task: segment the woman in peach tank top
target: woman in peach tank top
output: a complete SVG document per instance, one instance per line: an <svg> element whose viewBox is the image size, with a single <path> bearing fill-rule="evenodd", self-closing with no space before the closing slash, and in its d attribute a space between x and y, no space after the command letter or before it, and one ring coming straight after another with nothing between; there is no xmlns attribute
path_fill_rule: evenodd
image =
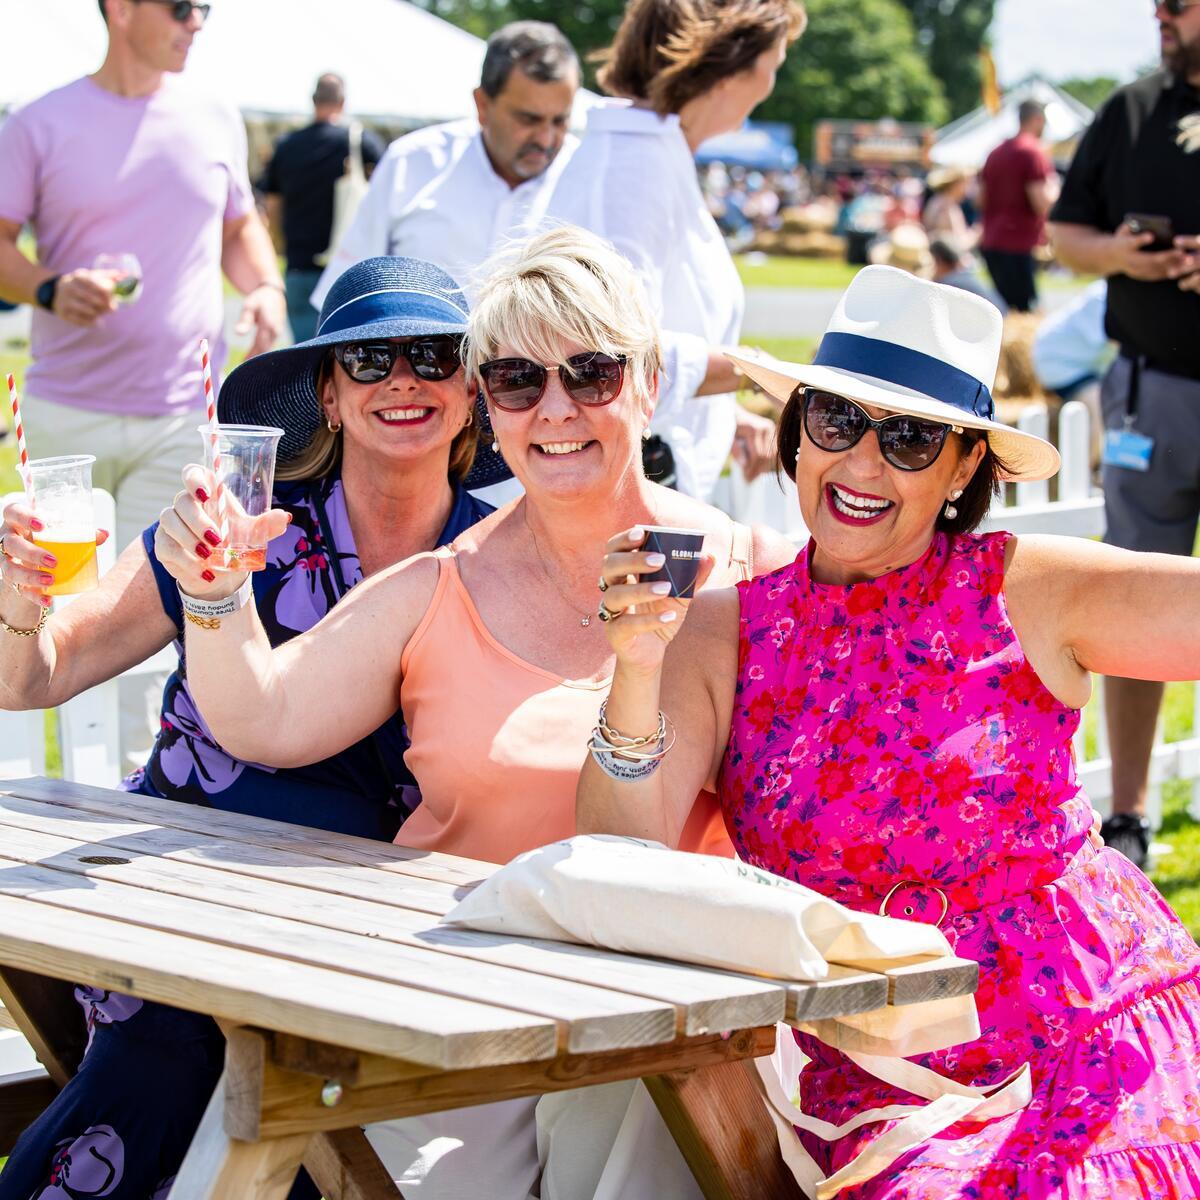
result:
<svg viewBox="0 0 1200 1200"><path fill-rule="evenodd" d="M467 370L482 382L495 437L526 494L460 536L442 552L417 556L364 582L318 627L272 652L251 604L222 619L218 630L189 631L189 684L213 733L234 755L271 766L324 757L375 728L400 705L412 740L406 758L423 798L396 838L401 844L499 862L575 832L574 799L587 739L609 686L614 660L596 611L598 572L611 536L638 524L702 529L711 567L704 586L725 587L792 562L795 548L778 534L738 527L716 509L647 481L641 469L641 438L654 410L661 359L658 330L641 285L626 260L592 234L565 226L518 245L494 264L470 321ZM629 1102L628 1092L604 1108L553 1109L554 1134L536 1138L532 1101L511 1102L374 1127L368 1132L405 1194L433 1200L485 1195L496 1200L524 1200L542 1178L542 1195L567 1200L590 1195ZM722 818L710 794L702 794L685 834L688 848L730 854ZM679 1184L662 1199L695 1195L681 1158L669 1143Z"/></svg>

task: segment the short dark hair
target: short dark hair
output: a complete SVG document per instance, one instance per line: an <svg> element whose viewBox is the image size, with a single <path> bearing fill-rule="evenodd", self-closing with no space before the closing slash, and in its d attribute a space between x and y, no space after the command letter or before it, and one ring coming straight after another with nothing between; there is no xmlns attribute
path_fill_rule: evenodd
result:
<svg viewBox="0 0 1200 1200"><path fill-rule="evenodd" d="M962 253L957 244L951 239L947 237L939 237L930 241L929 246L930 253L937 262L948 268L954 268L960 266L962 262Z"/></svg>
<svg viewBox="0 0 1200 1200"><path fill-rule="evenodd" d="M976 442L983 441L988 448L960 498L953 503L957 511L955 518L946 518L944 507L939 510L935 525L937 531L953 535L969 533L978 527L988 514L994 497L1000 494L1008 467L987 444L987 434L983 431L967 429L960 435L951 434L951 448L958 447L962 455L968 454ZM803 402L804 388L802 384L795 389L786 404L780 418L777 439L779 459L777 468L795 483L797 455L803 436Z"/></svg>
<svg viewBox="0 0 1200 1200"><path fill-rule="evenodd" d="M1041 102L1029 98L1028 100L1022 101L1018 107L1018 120L1022 126L1032 118L1045 115L1045 105Z"/></svg>
<svg viewBox="0 0 1200 1200"><path fill-rule="evenodd" d="M106 0L98 0L98 5L103 21L107 24Z"/></svg>
<svg viewBox="0 0 1200 1200"><path fill-rule="evenodd" d="M312 99L315 106L342 106L345 101L345 93L344 80L337 74L331 72L320 75L316 83Z"/></svg>
<svg viewBox="0 0 1200 1200"><path fill-rule="evenodd" d="M573 73L577 79L581 76L579 60L575 50L562 32L555 26L545 22L525 20L510 23L493 33L488 40L482 67L480 87L492 99L501 94L515 68L536 82L556 82Z"/></svg>
<svg viewBox="0 0 1200 1200"><path fill-rule="evenodd" d="M678 113L687 102L706 92L725 79L749 69L760 55L771 49L782 37L789 45L802 34L808 17L798 0L700 0L685 5L677 0L630 0L611 46L593 56L603 64L597 76L600 85L612 95L650 103L658 114Z"/></svg>

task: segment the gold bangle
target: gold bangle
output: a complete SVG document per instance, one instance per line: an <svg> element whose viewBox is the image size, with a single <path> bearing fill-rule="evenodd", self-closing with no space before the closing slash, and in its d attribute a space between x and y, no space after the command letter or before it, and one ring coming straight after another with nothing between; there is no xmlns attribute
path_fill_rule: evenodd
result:
<svg viewBox="0 0 1200 1200"><path fill-rule="evenodd" d="M20 637L31 637L39 635L46 623L49 613L49 609L43 606L36 626L30 629L22 629L11 626L0 617L0 625L6 633Z"/></svg>
<svg viewBox="0 0 1200 1200"><path fill-rule="evenodd" d="M217 631L221 626L220 618L199 616L185 610L184 613L185 620L192 623L200 628L210 631Z"/></svg>

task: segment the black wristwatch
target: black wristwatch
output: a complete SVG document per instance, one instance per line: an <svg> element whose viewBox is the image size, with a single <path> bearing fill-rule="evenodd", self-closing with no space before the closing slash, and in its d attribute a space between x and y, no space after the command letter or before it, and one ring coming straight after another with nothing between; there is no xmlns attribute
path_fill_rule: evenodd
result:
<svg viewBox="0 0 1200 1200"><path fill-rule="evenodd" d="M38 306L48 311L52 311L58 282L61 277L56 275L45 280L36 288L35 297Z"/></svg>

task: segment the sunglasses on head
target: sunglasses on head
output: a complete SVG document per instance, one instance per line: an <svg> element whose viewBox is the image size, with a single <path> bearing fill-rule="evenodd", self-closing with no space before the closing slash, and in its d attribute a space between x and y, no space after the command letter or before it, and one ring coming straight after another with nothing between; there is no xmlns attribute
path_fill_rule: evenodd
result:
<svg viewBox="0 0 1200 1200"><path fill-rule="evenodd" d="M537 405L545 391L550 370L543 365L525 358L502 358L480 363L478 370L486 396L500 409L511 412L527 411ZM564 389L574 401L584 406L597 407L611 403L622 391L625 356L593 351L571 356L557 367L559 378Z"/></svg>
<svg viewBox="0 0 1200 1200"><path fill-rule="evenodd" d="M173 18L180 23L186 23L194 11L198 13L202 23L207 20L212 5L204 3L194 3L190 0L145 0L149 2L159 4L169 8ZM143 2L143 0L135 0L135 2Z"/></svg>
<svg viewBox="0 0 1200 1200"><path fill-rule="evenodd" d="M415 376L426 381L443 381L454 375L461 365L460 353L462 337L458 335L435 335L398 342L383 340L345 343L335 346L333 354L348 376L357 383L374 383L389 377L398 357L406 358Z"/></svg>
<svg viewBox="0 0 1200 1200"><path fill-rule="evenodd" d="M804 428L809 439L817 448L832 453L846 452L856 445L868 430L876 431L881 453L890 465L905 471L920 471L932 466L940 454L950 432L963 433L961 427L899 414L875 421L856 402L836 394L815 389L803 389Z"/></svg>

